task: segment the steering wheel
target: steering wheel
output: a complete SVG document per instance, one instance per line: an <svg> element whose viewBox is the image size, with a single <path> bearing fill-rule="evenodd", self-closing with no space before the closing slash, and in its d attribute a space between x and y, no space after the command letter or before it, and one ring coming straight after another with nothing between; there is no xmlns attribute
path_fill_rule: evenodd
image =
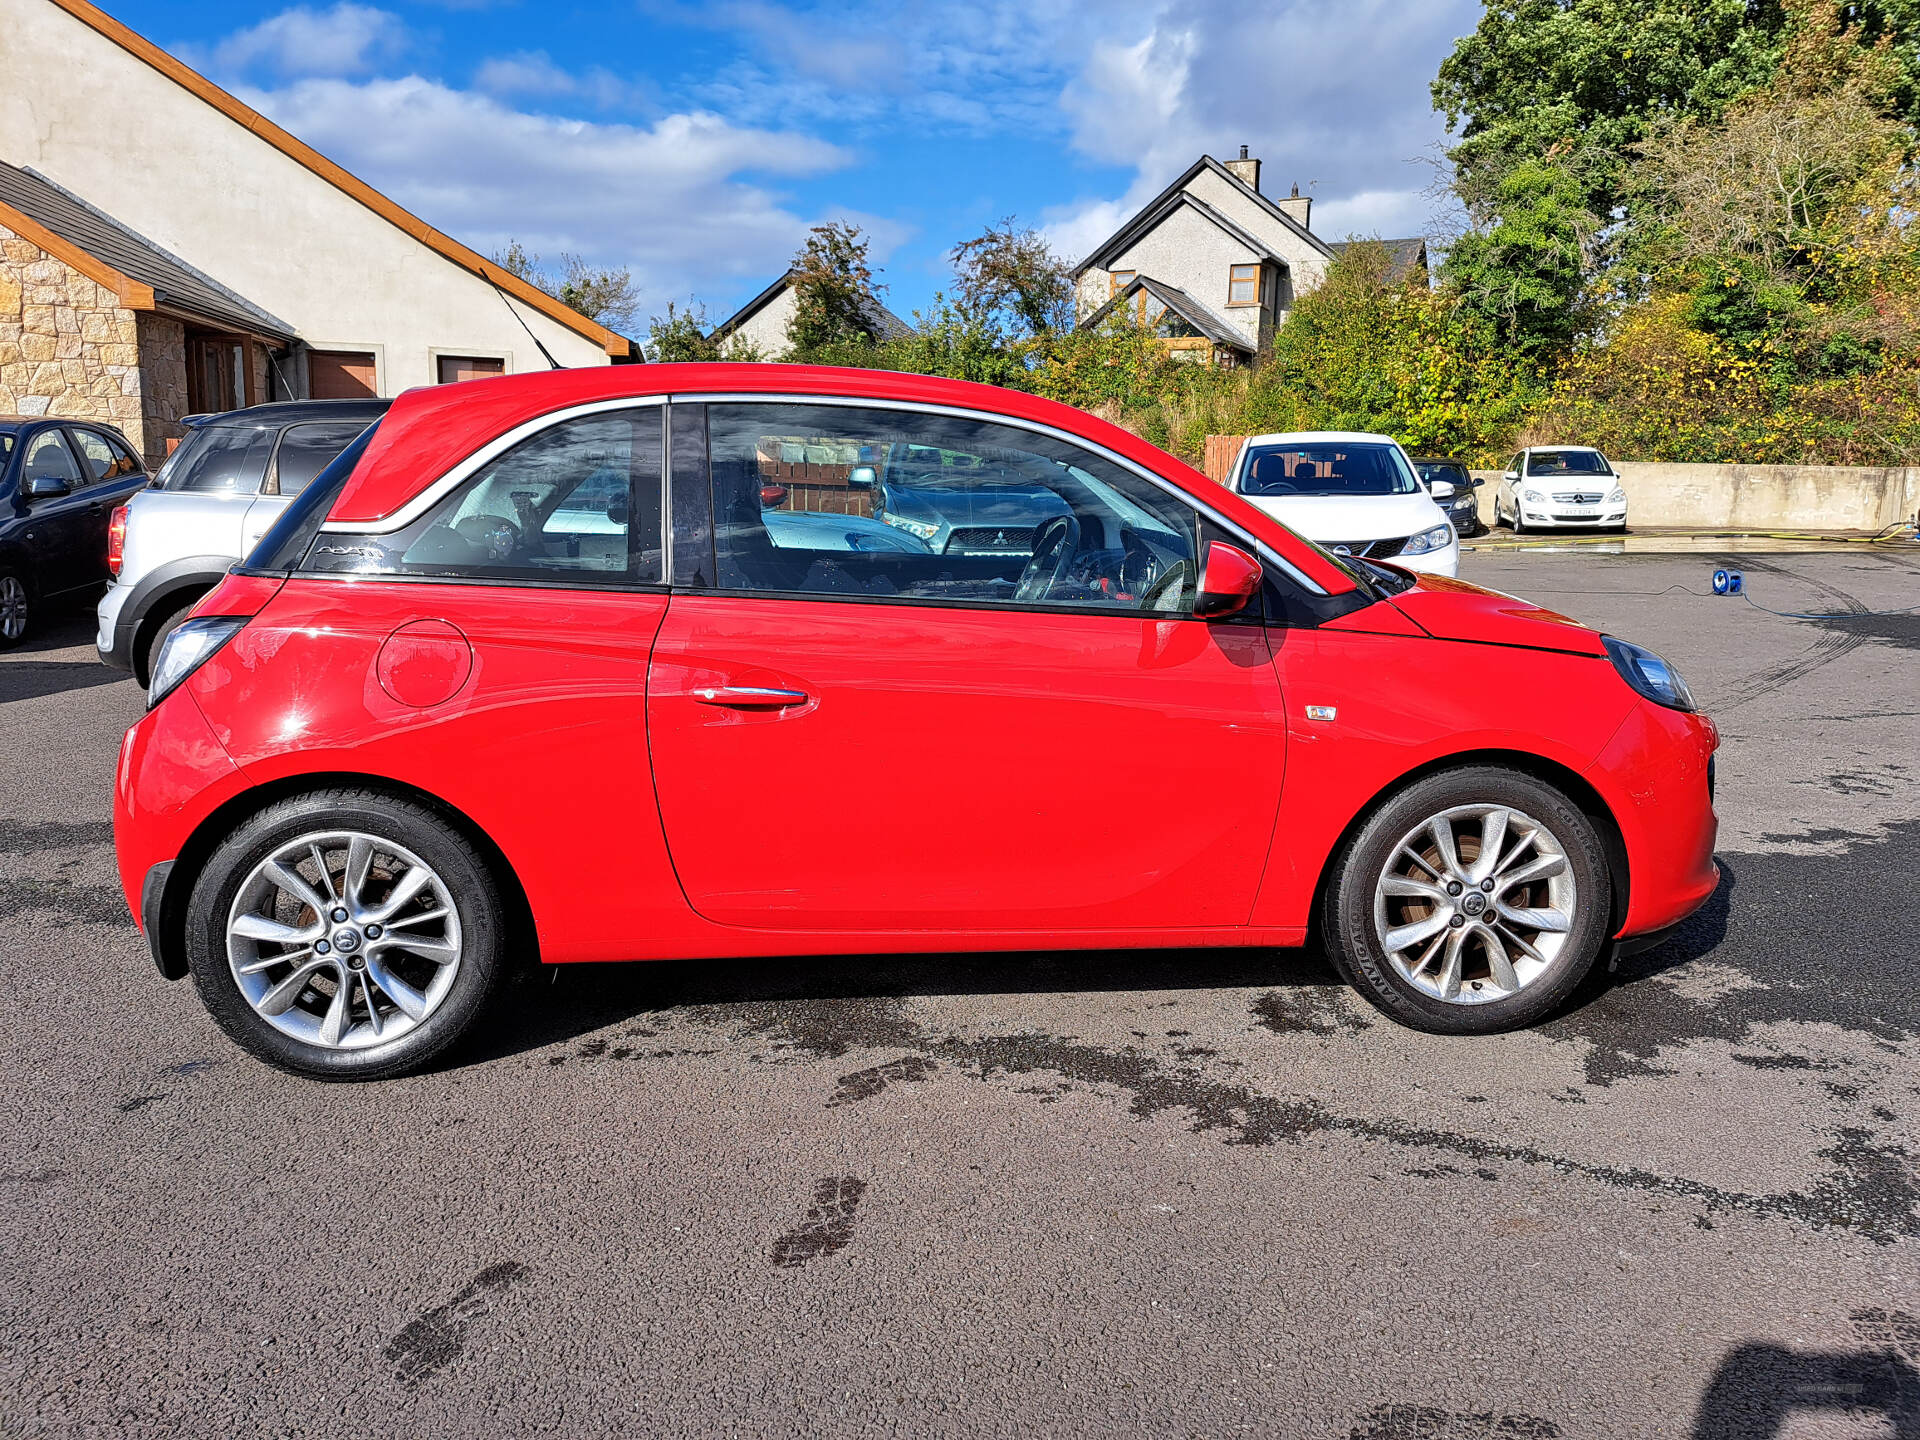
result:
<svg viewBox="0 0 1920 1440"><path fill-rule="evenodd" d="M1016 586L1013 597L1015 602L1034 603L1045 601L1054 586L1064 579L1077 552L1081 532L1078 519L1070 513L1050 518L1035 528L1032 554Z"/></svg>

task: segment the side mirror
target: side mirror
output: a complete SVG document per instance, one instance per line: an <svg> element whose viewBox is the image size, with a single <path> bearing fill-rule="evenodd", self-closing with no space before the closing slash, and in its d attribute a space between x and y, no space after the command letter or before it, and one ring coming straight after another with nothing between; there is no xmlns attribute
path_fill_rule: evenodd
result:
<svg viewBox="0 0 1920 1440"><path fill-rule="evenodd" d="M1503 473L1502 480L1517 480L1519 477L1518 472L1513 470L1509 470Z"/></svg>
<svg viewBox="0 0 1920 1440"><path fill-rule="evenodd" d="M1473 489L1477 489L1483 487L1485 483L1484 478L1476 478L1469 479L1468 488Z"/></svg>
<svg viewBox="0 0 1920 1440"><path fill-rule="evenodd" d="M1262 568L1255 558L1240 548L1221 542L1210 542L1207 547L1193 613L1200 618L1221 618L1241 612L1257 593L1262 581Z"/></svg>
<svg viewBox="0 0 1920 1440"><path fill-rule="evenodd" d="M72 492L65 481L56 476L40 475L29 478L27 492L27 499L57 498L66 496Z"/></svg>
<svg viewBox="0 0 1920 1440"><path fill-rule="evenodd" d="M776 484L768 484L762 486L760 490L760 501L762 508L770 508L778 506L785 501L788 495L787 487Z"/></svg>
<svg viewBox="0 0 1920 1440"><path fill-rule="evenodd" d="M1435 500L1450 500L1456 495L1456 485L1450 481L1436 480L1429 483L1430 493Z"/></svg>
<svg viewBox="0 0 1920 1440"><path fill-rule="evenodd" d="M868 465L857 465L848 472L847 484L852 489L872 489L876 483L877 478L875 467Z"/></svg>

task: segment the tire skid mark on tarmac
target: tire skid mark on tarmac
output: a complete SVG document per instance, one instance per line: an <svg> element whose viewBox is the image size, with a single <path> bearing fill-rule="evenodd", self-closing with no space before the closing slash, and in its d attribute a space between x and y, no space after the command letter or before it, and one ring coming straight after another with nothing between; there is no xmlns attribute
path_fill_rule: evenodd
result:
<svg viewBox="0 0 1920 1440"><path fill-rule="evenodd" d="M1706 707L1710 714L1721 716L1783 688L1875 638L1865 632L1833 628L1842 621L1822 625L1823 632L1810 650L1794 659L1770 666L1740 681ZM1842 606L1851 614L1864 614L1869 608L1848 592L1825 581L1804 574L1777 563L1745 555L1744 566L1800 582Z"/></svg>
<svg viewBox="0 0 1920 1440"><path fill-rule="evenodd" d="M526 1278L526 1266L509 1260L484 1268L447 1303L431 1308L412 1320L383 1348L382 1357L395 1367L394 1378L408 1389L415 1389L443 1371L463 1354L471 1322L490 1313L495 1299Z"/></svg>
<svg viewBox="0 0 1920 1440"><path fill-rule="evenodd" d="M1413 1404L1382 1404L1358 1416L1349 1433L1349 1440L1505 1440L1556 1440L1564 1433L1553 1421L1521 1413L1458 1412L1431 1405Z"/></svg>
<svg viewBox="0 0 1920 1440"><path fill-rule="evenodd" d="M853 1176L828 1176L817 1182L812 1205L801 1222L776 1240L770 1251L769 1259L776 1268L797 1268L812 1260L836 1253L849 1243L857 1209L867 1189L867 1183Z"/></svg>

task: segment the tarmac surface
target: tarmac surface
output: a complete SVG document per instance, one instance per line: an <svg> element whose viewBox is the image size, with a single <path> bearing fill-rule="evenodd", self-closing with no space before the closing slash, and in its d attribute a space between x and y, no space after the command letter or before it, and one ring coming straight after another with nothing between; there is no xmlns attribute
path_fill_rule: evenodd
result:
<svg viewBox="0 0 1920 1440"><path fill-rule="evenodd" d="M1077 953L575 968L521 988L482 1040L431 1075L366 1087L289 1080L234 1050L183 984L160 980L125 912L113 871L108 801L119 734L143 708L133 683L96 664L81 614L0 663L0 1436L371 1436L973 1434L1429 1437L1920 1436L1920 902L1920 615L1799 621L1705 594L1714 555L1492 552L1467 555L1466 578L1539 600L1667 654L1720 724L1721 891L1679 935L1592 986L1570 1013L1535 1032L1460 1041L1401 1030L1347 993L1314 952ZM1847 613L1920 603L1920 554L1851 546L1738 557L1758 605Z"/></svg>

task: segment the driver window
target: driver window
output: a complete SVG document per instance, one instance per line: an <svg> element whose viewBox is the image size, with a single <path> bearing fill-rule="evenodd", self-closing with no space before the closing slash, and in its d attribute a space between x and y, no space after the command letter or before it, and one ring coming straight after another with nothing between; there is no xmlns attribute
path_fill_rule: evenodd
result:
<svg viewBox="0 0 1920 1440"><path fill-rule="evenodd" d="M578 417L546 428L492 461L419 520L392 534L318 534L306 567L316 570L601 584L659 583L661 577L662 407L655 405Z"/></svg>
<svg viewBox="0 0 1920 1440"><path fill-rule="evenodd" d="M715 404L708 408L718 589L1177 614L1191 614L1196 579L1196 513L1190 506L1122 467L1053 437L974 419L863 407L772 403Z"/></svg>

